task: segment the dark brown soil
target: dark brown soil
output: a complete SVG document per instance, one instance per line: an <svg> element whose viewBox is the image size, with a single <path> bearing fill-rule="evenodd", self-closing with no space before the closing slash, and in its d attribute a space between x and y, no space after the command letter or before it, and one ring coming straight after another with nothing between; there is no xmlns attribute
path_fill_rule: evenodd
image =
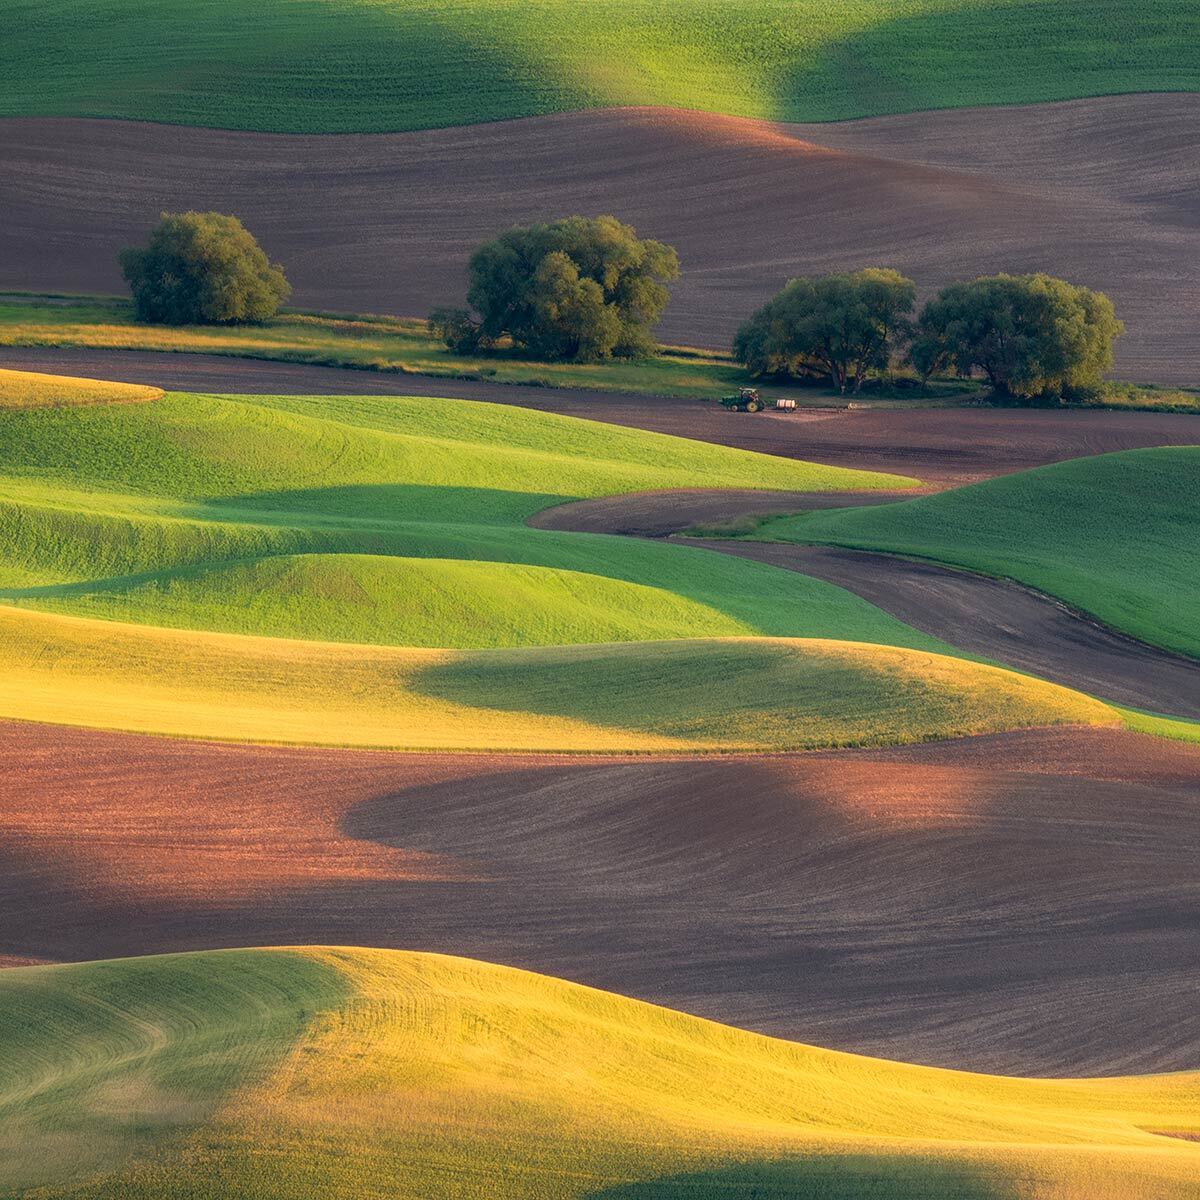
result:
<svg viewBox="0 0 1200 1200"><path fill-rule="evenodd" d="M537 528L661 538L681 533L696 525L719 527L766 515L791 514L812 509L853 507L897 501L923 494L923 490L811 493L731 489L680 489L634 493L570 502L538 512L527 523ZM709 541L698 543L710 547Z"/></svg>
<svg viewBox="0 0 1200 1200"><path fill-rule="evenodd" d="M1194 1001L1200 958L1200 749L1112 731L1034 731L892 750L731 759L566 760L543 757L409 755L217 745L10 723L0 728L0 956L76 959L225 945L325 942L436 949L524 966L811 1042L920 1061L1015 1072L1143 1071L1195 1067L1200 1058L1200 1008Z"/></svg>
<svg viewBox="0 0 1200 1200"><path fill-rule="evenodd" d="M825 579L858 594L898 618L958 648L1041 677L1131 707L1200 720L1200 663L1128 638L1047 597L1012 583L920 561L830 547L813 547L743 541L683 539L693 544Z"/></svg>
<svg viewBox="0 0 1200 1200"><path fill-rule="evenodd" d="M963 650L1118 703L1142 709L1200 719L1200 662L1146 645L1106 627L1048 597L1015 584L932 563L838 548L706 537L674 539L696 547L750 559L820 578L850 590L910 625ZM733 525L755 515L796 512L814 508L881 503L904 497L905 493L817 493L681 490L641 493L574 502L544 510L529 521L538 528L665 538L696 524Z"/></svg>
<svg viewBox="0 0 1200 1200"><path fill-rule="evenodd" d="M301 306L421 315L435 304L462 299L467 254L482 240L511 223L572 213L611 212L679 248L684 271L662 331L667 340L725 347L740 320L791 275L890 264L914 276L923 291L983 272L1045 270L1110 292L1130 329L1118 353L1118 371L1129 378L1200 383L1200 342L1194 332L1200 302L1200 96L1175 94L1100 98L1060 104L923 113L828 125L787 126L661 109L599 110L462 128L376 136L285 136L73 119L11 119L0 122L0 289L119 291L116 251L141 237L162 209L213 208L237 213L287 267Z"/></svg>
<svg viewBox="0 0 1200 1200"><path fill-rule="evenodd" d="M451 396L511 404L822 463L905 474L941 487L1081 456L1159 445L1200 445L1200 415L1093 410L959 409L808 409L789 415L731 413L710 402L569 389L552 389L379 373L215 356L86 349L4 348L0 348L0 366L156 385L179 390L255 394L377 394Z"/></svg>
<svg viewBox="0 0 1200 1200"><path fill-rule="evenodd" d="M925 562L831 547L813 547L743 541L683 539L693 544L825 579L858 594L896 617L965 651L1041 677L1131 707L1200 720L1200 663L1128 638L1047 597L1015 584Z"/></svg>

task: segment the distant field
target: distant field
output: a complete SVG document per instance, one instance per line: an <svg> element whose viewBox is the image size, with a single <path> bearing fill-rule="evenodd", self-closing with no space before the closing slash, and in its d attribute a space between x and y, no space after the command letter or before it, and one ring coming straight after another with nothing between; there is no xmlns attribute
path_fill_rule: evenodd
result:
<svg viewBox="0 0 1200 1200"><path fill-rule="evenodd" d="M316 948L226 951L9 971L0 974L0 1100L4 1133L0 1188L10 1194L38 1185L38 1196L133 1200L170 1195L282 1200L316 1197L455 1195L463 1200L660 1200L668 1196L857 1199L873 1193L899 1200L994 1200L1036 1177L1042 1195L1107 1200L1152 1194L1160 1200L1191 1197L1200 1167L1200 1146L1166 1132L1194 1133L1200 1081L1195 1073L1072 1081L1007 1078L917 1067L775 1040L554 979L470 960L395 951Z"/></svg>
<svg viewBox="0 0 1200 1200"><path fill-rule="evenodd" d="M595 0L583 5L564 0L424 0L420 3L326 0L311 2L214 0L148 9L138 0L15 0L6 7L6 37L0 47L1 115L84 115L295 132L377 131L425 128L600 106L659 104L755 117L823 121L901 111L983 104L1009 104L1125 92L1200 89L1200 14L1191 0L1103 0L1084 6L1069 0L855 0L832 5L815 0L753 0L735 5L715 0Z"/></svg>
<svg viewBox="0 0 1200 1200"><path fill-rule="evenodd" d="M1200 446L1129 451L1069 461L894 505L811 514L765 522L756 536L887 551L951 563L993 575L1011 578L1054 596L1143 641L1200 657L1200 545L1196 517L1200 485Z"/></svg>

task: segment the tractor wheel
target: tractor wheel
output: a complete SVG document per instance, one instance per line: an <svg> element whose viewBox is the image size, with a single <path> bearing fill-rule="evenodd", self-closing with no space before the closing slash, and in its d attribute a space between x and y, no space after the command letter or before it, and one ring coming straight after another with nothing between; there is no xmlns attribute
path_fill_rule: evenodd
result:
<svg viewBox="0 0 1200 1200"><path fill-rule="evenodd" d="M746 411L750 413L756 413L762 410L762 405L757 401L752 401L747 402Z"/></svg>

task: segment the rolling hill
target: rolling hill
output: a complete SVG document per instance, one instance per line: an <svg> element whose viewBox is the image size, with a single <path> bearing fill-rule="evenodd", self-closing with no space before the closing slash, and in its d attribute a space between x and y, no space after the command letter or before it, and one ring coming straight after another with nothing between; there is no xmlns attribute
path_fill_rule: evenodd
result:
<svg viewBox="0 0 1200 1200"><path fill-rule="evenodd" d="M0 608L0 717L228 740L460 750L615 751L773 750L900 743L1034 726L1120 724L1118 710L1056 685L945 655L885 646L812 639L703 639L474 651L400 649L172 630Z"/></svg>
<svg viewBox="0 0 1200 1200"><path fill-rule="evenodd" d="M0 710L7 717L226 739L484 750L695 750L880 744L1038 725L1119 723L1117 711L1068 690L971 662L850 593L800 574L671 544L529 528L523 520L555 501L657 487L696 485L835 490L906 486L902 477L818 466L510 407L462 401L364 397L220 397L171 394L153 402L7 410L0 457L0 635L6 652Z"/></svg>
<svg viewBox="0 0 1200 1200"><path fill-rule="evenodd" d="M838 588L755 565L727 564L682 547L531 530L524 519L557 501L655 487L707 485L798 489L905 487L903 478L807 464L499 405L417 398L202 397L174 394L149 405L98 405L6 412L0 451L0 600L59 612L239 633L443 648L558 644L688 636L770 635L844 638L936 649L939 645Z"/></svg>
<svg viewBox="0 0 1200 1200"><path fill-rule="evenodd" d="M1200 1149L1192 1141L1200 1083L1196 1074L1053 1081L956 1073L864 1058L766 1038L566 982L469 960L395 951L313 948L216 952L13 970L0 974L0 1108L5 1132L0 1187L6 1195L36 1185L39 1197L135 1200L160 1195L268 1197L438 1196L505 1198L795 1197L992 1198L1011 1194L1035 1177L1042 1196L1104 1198L1190 1196L1200 1164Z"/></svg>
<svg viewBox="0 0 1200 1200"><path fill-rule="evenodd" d="M276 0L249 6L229 0L157 8L151 18L139 0L16 0L8 5L8 34L0 51L0 114L96 116L293 132L388 131L443 126L603 106L661 105L784 120L830 120L962 105L1020 103L1122 92L1200 90L1200 18L1189 0L1102 0L1083 8L1069 0L857 0L832 6L813 0L757 0L732 6L715 0L606 0L580 5L564 0L427 0L417 3L323 0L305 4Z"/></svg>
<svg viewBox="0 0 1200 1200"><path fill-rule="evenodd" d="M1200 747L1112 729L1056 727L882 749L770 755L578 756L412 753L218 743L21 722L0 722L0 777L7 781L0 816L0 962L80 960L237 946L343 944L428 950L487 959L567 978L765 1033L881 1057L1002 1074L1071 1076L1192 1070L1200 1056L1200 1006L1195 1005L1200 839L1195 813Z"/></svg>
<svg viewBox="0 0 1200 1200"><path fill-rule="evenodd" d="M1197 536L1195 510L1200 488L1200 447L1180 447L1130 451L1073 460L894 505L816 513L766 522L757 536L876 550L936 560L1015 580L1056 597L1137 639L1200 658L1200 540Z"/></svg>
<svg viewBox="0 0 1200 1200"><path fill-rule="evenodd" d="M6 0L0 50L0 346L28 348L6 364L98 374L141 352L129 384L0 370L0 1016L0 1200L1196 1200L1200 1183L1195 786L1200 768L1200 459L1195 234L1200 225L1200 4L1167 0ZM741 418L708 401L747 378L723 349L744 317L789 277L881 263L912 274L919 295L972 274L1041 269L1110 293L1127 325L1106 399L1163 413L987 410L942 377L903 405L911 379L887 377L872 404ZM678 248L683 269L652 360L578 365L448 355L421 322L432 306L461 301L470 252L508 224L608 211ZM163 209L235 211L288 270L298 307L248 329L144 328L131 321L117 260ZM430 395L282 394L348 365L383 394L420 371L492 403ZM743 520L720 554L683 531L681 491Z"/></svg>

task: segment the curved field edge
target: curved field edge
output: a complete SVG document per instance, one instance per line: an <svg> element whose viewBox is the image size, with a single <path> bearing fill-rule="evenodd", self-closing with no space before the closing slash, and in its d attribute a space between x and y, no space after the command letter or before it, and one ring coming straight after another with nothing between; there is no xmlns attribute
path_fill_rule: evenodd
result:
<svg viewBox="0 0 1200 1200"><path fill-rule="evenodd" d="M1114 705L1114 709L1119 713L1126 728L1134 731L1178 741L1200 744L1200 722Z"/></svg>
<svg viewBox="0 0 1200 1200"><path fill-rule="evenodd" d="M31 372L0 369L0 411L31 408L71 406L89 404L124 403L142 403L161 398L164 393L161 388Z"/></svg>
<svg viewBox="0 0 1200 1200"><path fill-rule="evenodd" d="M1197 1073L1084 1080L1006 1078L918 1067L772 1039L560 980L472 960L400 951L320 947L217 951L0 972L0 1107L8 1150L0 1167L0 1188L41 1187L41 1196L138 1199L166 1194L278 1197L453 1194L462 1197L656 1197L667 1193L719 1197L751 1187L763 1198L813 1193L848 1198L882 1182L892 1197L995 1197L1033 1176L1045 1195L1102 1198L1142 1194L1186 1197L1200 1166L1200 1146L1156 1132L1190 1132L1200 1094Z"/></svg>
<svg viewBox="0 0 1200 1200"><path fill-rule="evenodd" d="M1014 581L1054 597L1133 638L1192 658L1200 658L1200 544L1196 535L1194 511L1200 488L1200 447L1167 447L1117 452L1053 464L932 495L866 509L839 509L763 521L754 537L892 553L943 563Z"/></svg>
<svg viewBox="0 0 1200 1200"><path fill-rule="evenodd" d="M1121 720L1113 708L1079 693L991 666L923 651L817 639L737 638L472 651L369 647L153 628L0 607L0 715L16 719L213 739L416 749L651 752L802 749L893 744L1045 725L1115 725Z"/></svg>
<svg viewBox="0 0 1200 1200"><path fill-rule="evenodd" d="M0 471L43 476L65 475L77 487L84 482L111 488L116 480L127 490L196 499L333 485L403 482L435 486L488 488L508 502L502 514L522 519L555 501L657 488L708 486L794 490L875 490L919 486L912 478L811 463L578 418L481 401L415 396L222 396L171 393L149 406L92 406L5 412ZM461 516L461 502L448 511Z"/></svg>
<svg viewBox="0 0 1200 1200"><path fill-rule="evenodd" d="M781 120L831 120L962 105L1027 103L1133 91L1200 90L1200 16L1189 0L1100 0L1083 8L1069 0L853 0L833 6L813 0L753 0L733 6L716 0L596 0L584 6L564 0L430 0L408 4L334 0L298 5L279 0L246 5L227 0L159 12L150 22L138 1L14 0L0 54L0 74L7 82L0 114L100 116L285 132L375 132L446 126L595 107L661 105Z"/></svg>
<svg viewBox="0 0 1200 1200"><path fill-rule="evenodd" d="M443 380L448 391L459 381L587 391L602 399L605 393L640 393L649 405L670 398L713 398L755 381L725 353L689 346L664 345L655 357L594 362L553 362L503 354L475 355L454 353L430 335L423 319L373 314L285 309L266 322L241 326L163 326L138 323L130 301L103 295L54 296L0 292L0 347L57 348L165 352L345 369L400 377L419 376ZM1113 397L1121 407L1200 409L1200 400L1186 393L1124 385ZM976 397L979 387L975 382L935 378L928 386L928 396L940 405ZM825 406L843 401L833 392L778 383L772 394L792 396L802 406Z"/></svg>

